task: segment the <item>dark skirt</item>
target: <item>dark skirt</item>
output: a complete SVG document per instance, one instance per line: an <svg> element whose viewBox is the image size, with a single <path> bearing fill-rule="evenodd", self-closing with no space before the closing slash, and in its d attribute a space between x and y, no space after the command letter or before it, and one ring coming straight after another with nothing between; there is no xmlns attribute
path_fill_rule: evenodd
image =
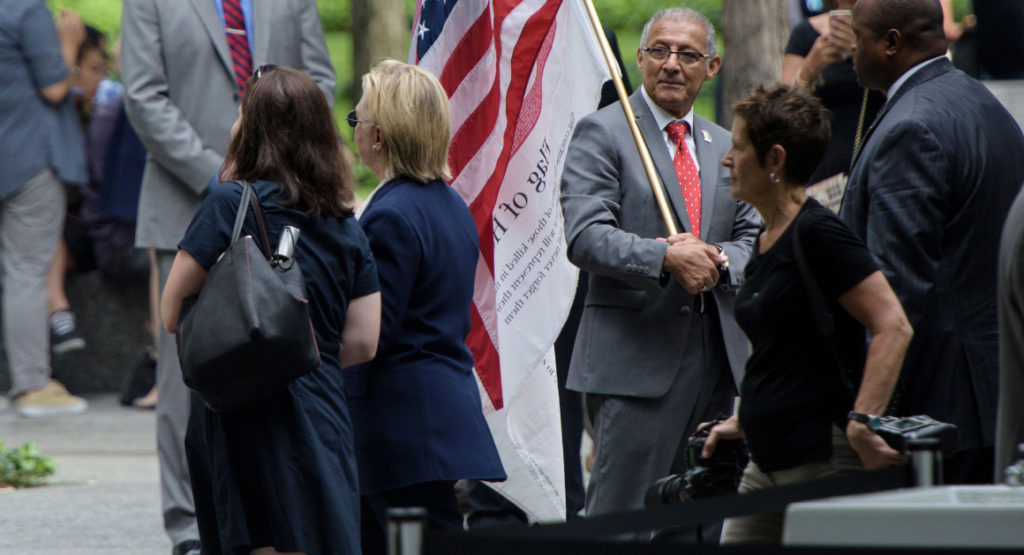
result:
<svg viewBox="0 0 1024 555"><path fill-rule="evenodd" d="M203 554L244 554L257 547L272 546L279 551L300 551L310 554L359 554L359 500L351 423L339 370L323 366L249 411L226 414L212 412L193 394L186 443L186 449Z"/></svg>

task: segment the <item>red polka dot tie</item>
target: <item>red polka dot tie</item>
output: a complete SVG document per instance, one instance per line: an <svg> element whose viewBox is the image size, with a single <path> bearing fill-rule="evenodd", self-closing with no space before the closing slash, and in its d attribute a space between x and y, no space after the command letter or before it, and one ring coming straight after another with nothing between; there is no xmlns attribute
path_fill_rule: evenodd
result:
<svg viewBox="0 0 1024 555"><path fill-rule="evenodd" d="M689 125L684 121L678 121L667 124L666 129L669 137L677 146L673 161L687 209L687 214L693 235L700 239L701 217L701 191L699 173L686 145L685 138Z"/></svg>

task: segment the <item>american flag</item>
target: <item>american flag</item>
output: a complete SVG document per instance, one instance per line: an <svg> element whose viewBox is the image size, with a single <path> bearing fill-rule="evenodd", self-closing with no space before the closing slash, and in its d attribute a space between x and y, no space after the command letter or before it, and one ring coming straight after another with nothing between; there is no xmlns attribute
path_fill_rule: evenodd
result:
<svg viewBox="0 0 1024 555"><path fill-rule="evenodd" d="M452 137L449 160L453 175L452 185L468 204L476 222L480 240L471 329L467 342L473 353L487 418L509 477L507 482L493 486L538 521L564 520L564 491L558 399L552 347L570 307L578 271L566 260L558 188L565 147L577 120L596 108L602 82L609 77L580 0L418 0L409 59L435 74L449 95L452 117Z"/></svg>

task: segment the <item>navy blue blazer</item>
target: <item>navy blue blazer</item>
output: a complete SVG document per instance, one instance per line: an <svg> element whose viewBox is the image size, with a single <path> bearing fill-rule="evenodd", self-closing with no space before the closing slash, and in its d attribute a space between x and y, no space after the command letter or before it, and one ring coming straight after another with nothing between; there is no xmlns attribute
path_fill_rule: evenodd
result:
<svg viewBox="0 0 1024 555"><path fill-rule="evenodd" d="M375 360L346 369L346 385L354 425L361 494L369 494L428 481L465 479L502 480L506 476L481 408L481 402L473 371L473 358L464 341L470 328L470 313L479 248L476 227L466 204L450 186L437 180L423 184L396 177L377 190L360 219L377 262L382 296L381 336Z"/></svg>
<svg viewBox="0 0 1024 555"><path fill-rule="evenodd" d="M1000 234L1007 212L1024 178L1024 136L1010 114L983 85L954 68L944 57L922 67L890 98L865 136L863 146L854 163L839 214L845 223L867 243L901 302L914 331L901 373L897 411L906 414L924 414L958 425L961 449L993 446L998 382L998 342L996 298L997 257Z"/></svg>

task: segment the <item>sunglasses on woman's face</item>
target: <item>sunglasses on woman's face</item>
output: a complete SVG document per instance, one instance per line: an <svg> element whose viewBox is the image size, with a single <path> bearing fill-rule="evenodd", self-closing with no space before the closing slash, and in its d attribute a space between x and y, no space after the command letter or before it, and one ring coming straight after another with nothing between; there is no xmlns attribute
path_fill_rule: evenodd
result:
<svg viewBox="0 0 1024 555"><path fill-rule="evenodd" d="M354 109L349 112L345 118L350 127L355 128L359 123L363 123L368 124L373 123L368 120L363 120L357 119L357 113L355 109Z"/></svg>

